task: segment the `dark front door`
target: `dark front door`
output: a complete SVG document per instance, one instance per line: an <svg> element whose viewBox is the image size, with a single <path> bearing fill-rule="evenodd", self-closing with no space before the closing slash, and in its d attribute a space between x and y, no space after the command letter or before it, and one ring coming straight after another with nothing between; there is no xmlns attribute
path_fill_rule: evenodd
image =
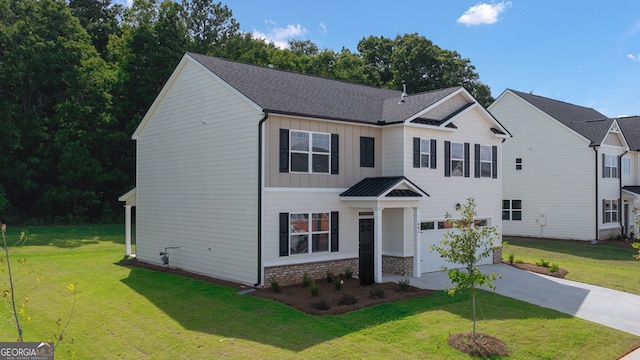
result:
<svg viewBox="0 0 640 360"><path fill-rule="evenodd" d="M366 285L374 283L374 219L359 219L359 276L361 283Z"/></svg>

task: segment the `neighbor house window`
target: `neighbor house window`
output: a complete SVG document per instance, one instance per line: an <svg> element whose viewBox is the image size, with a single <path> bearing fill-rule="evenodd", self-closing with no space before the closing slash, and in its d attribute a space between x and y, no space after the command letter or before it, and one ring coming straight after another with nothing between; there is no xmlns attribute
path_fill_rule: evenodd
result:
<svg viewBox="0 0 640 360"><path fill-rule="evenodd" d="M603 200L603 223L613 223L618 222L618 200Z"/></svg>
<svg viewBox="0 0 640 360"><path fill-rule="evenodd" d="M623 158L622 160L622 164L623 174L627 175L631 174L631 163L630 158Z"/></svg>
<svg viewBox="0 0 640 360"><path fill-rule="evenodd" d="M516 170L522 170L522 158L516 158L515 161L515 166Z"/></svg>
<svg viewBox="0 0 640 360"><path fill-rule="evenodd" d="M451 176L464 176L464 143L451 143Z"/></svg>
<svg viewBox="0 0 640 360"><path fill-rule="evenodd" d="M425 222L421 222L420 226L420 230L433 230L435 229L435 225L433 221L429 221Z"/></svg>
<svg viewBox="0 0 640 360"><path fill-rule="evenodd" d="M603 177L606 178L618 178L618 156L614 155L609 155L603 154L603 160L604 164L603 169Z"/></svg>
<svg viewBox="0 0 640 360"><path fill-rule="evenodd" d="M338 251L338 212L303 212L299 213L280 213L280 256L284 256Z"/></svg>
<svg viewBox="0 0 640 360"><path fill-rule="evenodd" d="M502 219L505 220L519 221L522 220L522 200L503 200L502 213Z"/></svg>

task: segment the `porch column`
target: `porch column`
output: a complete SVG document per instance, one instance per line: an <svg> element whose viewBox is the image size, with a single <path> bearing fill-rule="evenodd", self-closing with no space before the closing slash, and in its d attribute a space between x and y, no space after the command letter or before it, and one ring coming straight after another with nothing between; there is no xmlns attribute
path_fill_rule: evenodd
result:
<svg viewBox="0 0 640 360"><path fill-rule="evenodd" d="M414 252L413 275L415 277L421 277L421 259L420 224L420 210L417 206L413 208L414 220L414 227L413 231L414 243Z"/></svg>
<svg viewBox="0 0 640 360"><path fill-rule="evenodd" d="M374 282L378 283L382 283L382 243L381 245L382 237L382 212L383 208L374 208L374 252L375 256L374 261Z"/></svg>
<svg viewBox="0 0 640 360"><path fill-rule="evenodd" d="M125 205L125 256L132 256L131 245L131 209L132 205Z"/></svg>

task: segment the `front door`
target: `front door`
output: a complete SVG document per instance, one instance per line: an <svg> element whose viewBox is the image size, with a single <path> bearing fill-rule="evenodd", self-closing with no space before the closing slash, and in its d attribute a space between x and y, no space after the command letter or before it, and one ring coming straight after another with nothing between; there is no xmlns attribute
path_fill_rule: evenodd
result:
<svg viewBox="0 0 640 360"><path fill-rule="evenodd" d="M374 219L359 219L359 274L360 282L365 285L373 284L374 280Z"/></svg>

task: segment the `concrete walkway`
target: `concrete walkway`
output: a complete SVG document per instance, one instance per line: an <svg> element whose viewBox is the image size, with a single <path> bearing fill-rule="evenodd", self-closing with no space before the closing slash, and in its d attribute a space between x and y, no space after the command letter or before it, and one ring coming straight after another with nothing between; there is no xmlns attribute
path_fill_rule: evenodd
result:
<svg viewBox="0 0 640 360"><path fill-rule="evenodd" d="M493 283L496 287L495 293L551 309L636 335L640 337L640 296L601 287L543 275L521 270L505 264L479 266L482 272L501 274L502 278L498 279ZM424 273L420 278L409 277L411 285L423 288L437 290L443 290L452 285L444 272L440 272ZM383 281L396 281L400 278L408 278L389 274L383 274ZM640 360L640 351L636 351L623 359L627 360Z"/></svg>

